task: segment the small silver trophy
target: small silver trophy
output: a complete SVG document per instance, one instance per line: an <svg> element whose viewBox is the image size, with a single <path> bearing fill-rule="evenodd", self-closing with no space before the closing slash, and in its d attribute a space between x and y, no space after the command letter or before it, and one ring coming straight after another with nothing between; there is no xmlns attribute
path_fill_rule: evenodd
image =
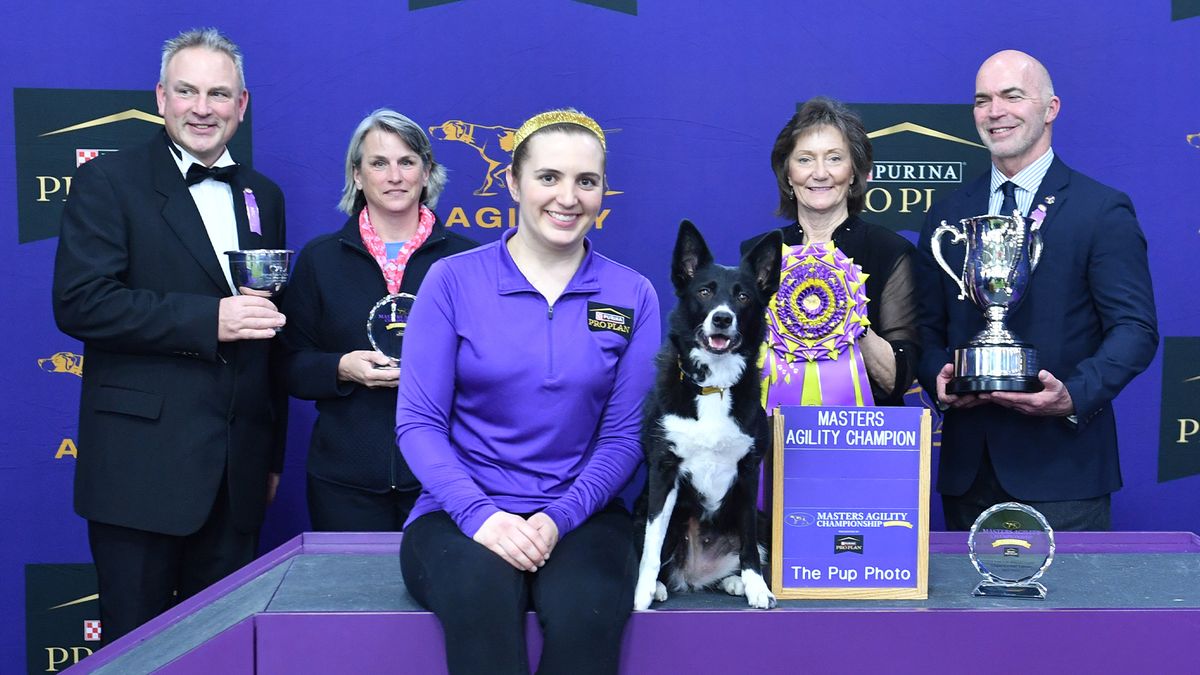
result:
<svg viewBox="0 0 1200 675"><path fill-rule="evenodd" d="M1053 530L1040 512L1030 506L1012 501L992 506L980 515L971 528L968 541L971 562L984 578L973 591L973 595L1041 599L1045 599L1047 590L1039 581L1053 561L1055 546Z"/></svg>
<svg viewBox="0 0 1200 675"><path fill-rule="evenodd" d="M230 272L235 289L241 287L264 292L273 297L279 294L286 287L289 277L290 262L293 251L280 249L227 250L225 254L229 260Z"/></svg>
<svg viewBox="0 0 1200 675"><path fill-rule="evenodd" d="M1038 392L1044 388L1038 378L1039 366L1036 349L1013 334L1005 325L1006 315L1020 303L1042 251L1040 221L1025 218L1015 211L1012 215L978 216L961 220L957 226L943 222L934 230L931 241L932 252L938 264L960 288L959 300L968 298L983 311L987 326L966 344L957 348L954 357L954 378L947 384L946 392L954 395L990 391ZM949 267L942 252L941 239L946 234L951 234L951 244L966 242L962 271L956 272Z"/></svg>
<svg viewBox="0 0 1200 675"><path fill-rule="evenodd" d="M367 336L372 347L392 360L395 365L387 366L374 366L379 369L399 368L403 339L415 296L406 293L388 294L375 304L370 311L367 321Z"/></svg>

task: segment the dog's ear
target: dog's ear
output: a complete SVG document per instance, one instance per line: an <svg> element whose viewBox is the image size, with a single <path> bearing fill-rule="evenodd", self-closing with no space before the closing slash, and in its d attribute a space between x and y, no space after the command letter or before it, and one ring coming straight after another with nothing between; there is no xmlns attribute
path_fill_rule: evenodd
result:
<svg viewBox="0 0 1200 675"><path fill-rule="evenodd" d="M694 277L697 269L712 262L713 258L703 238L695 226L686 219L681 222L672 260L672 272L671 277L676 290L684 288Z"/></svg>
<svg viewBox="0 0 1200 675"><path fill-rule="evenodd" d="M782 234L779 230L773 230L758 241L755 245L743 258L741 264L753 274L758 289L768 298L776 292L780 279L782 248L783 243Z"/></svg>

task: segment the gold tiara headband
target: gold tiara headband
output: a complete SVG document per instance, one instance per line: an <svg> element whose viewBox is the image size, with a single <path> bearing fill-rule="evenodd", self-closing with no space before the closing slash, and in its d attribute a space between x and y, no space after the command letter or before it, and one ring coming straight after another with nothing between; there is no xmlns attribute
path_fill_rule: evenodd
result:
<svg viewBox="0 0 1200 675"><path fill-rule="evenodd" d="M585 128L596 136L601 144L602 150L606 150L606 142L603 130L593 119L582 113L566 110L553 110L538 114L526 121L515 133L513 148L514 152L527 138L543 128L556 124L572 124Z"/></svg>

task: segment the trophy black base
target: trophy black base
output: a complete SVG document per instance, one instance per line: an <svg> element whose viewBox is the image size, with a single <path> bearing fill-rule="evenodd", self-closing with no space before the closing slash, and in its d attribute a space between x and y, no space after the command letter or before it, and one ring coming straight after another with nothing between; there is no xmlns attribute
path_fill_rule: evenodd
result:
<svg viewBox="0 0 1200 675"><path fill-rule="evenodd" d="M1012 377L974 376L961 376L954 378L947 383L946 392L953 395L957 395L1000 391L1029 393L1036 393L1042 391L1044 387L1037 376Z"/></svg>
<svg viewBox="0 0 1200 675"><path fill-rule="evenodd" d="M1044 388L1038 377L1038 355L1036 349L1025 343L1003 344L969 344L954 351L954 376L947 384L946 390L948 394L956 395L998 391L1032 393L1041 392Z"/></svg>
<svg viewBox="0 0 1200 675"><path fill-rule="evenodd" d="M1047 589L1041 584L1036 582L1028 583L1007 583L983 581L977 585L972 594L978 597L1001 597L1031 599L1046 599Z"/></svg>

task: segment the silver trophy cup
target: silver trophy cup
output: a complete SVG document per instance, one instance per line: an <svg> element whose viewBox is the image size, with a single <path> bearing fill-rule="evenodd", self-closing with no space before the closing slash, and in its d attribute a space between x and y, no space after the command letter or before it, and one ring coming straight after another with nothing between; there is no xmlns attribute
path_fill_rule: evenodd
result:
<svg viewBox="0 0 1200 675"><path fill-rule="evenodd" d="M968 298L983 311L987 326L965 345L956 349L954 357L954 377L946 386L947 393L958 394L999 391L1036 392L1044 389L1038 378L1039 366L1036 349L1013 334L1005 325L1006 315L1019 304L1040 258L1042 247L1039 221L1025 218L1015 211L1012 215L978 216L961 220L957 226L943 222L934 230L931 241L932 252L938 264L960 288L959 300ZM966 248L962 269L957 273L949 267L942 252L942 236L951 235L950 244L965 242Z"/></svg>
<svg viewBox="0 0 1200 675"><path fill-rule="evenodd" d="M286 287L289 277L290 262L293 251L278 249L229 250L224 253L229 259L231 275L235 288L242 287L265 292L272 296L278 295Z"/></svg>

